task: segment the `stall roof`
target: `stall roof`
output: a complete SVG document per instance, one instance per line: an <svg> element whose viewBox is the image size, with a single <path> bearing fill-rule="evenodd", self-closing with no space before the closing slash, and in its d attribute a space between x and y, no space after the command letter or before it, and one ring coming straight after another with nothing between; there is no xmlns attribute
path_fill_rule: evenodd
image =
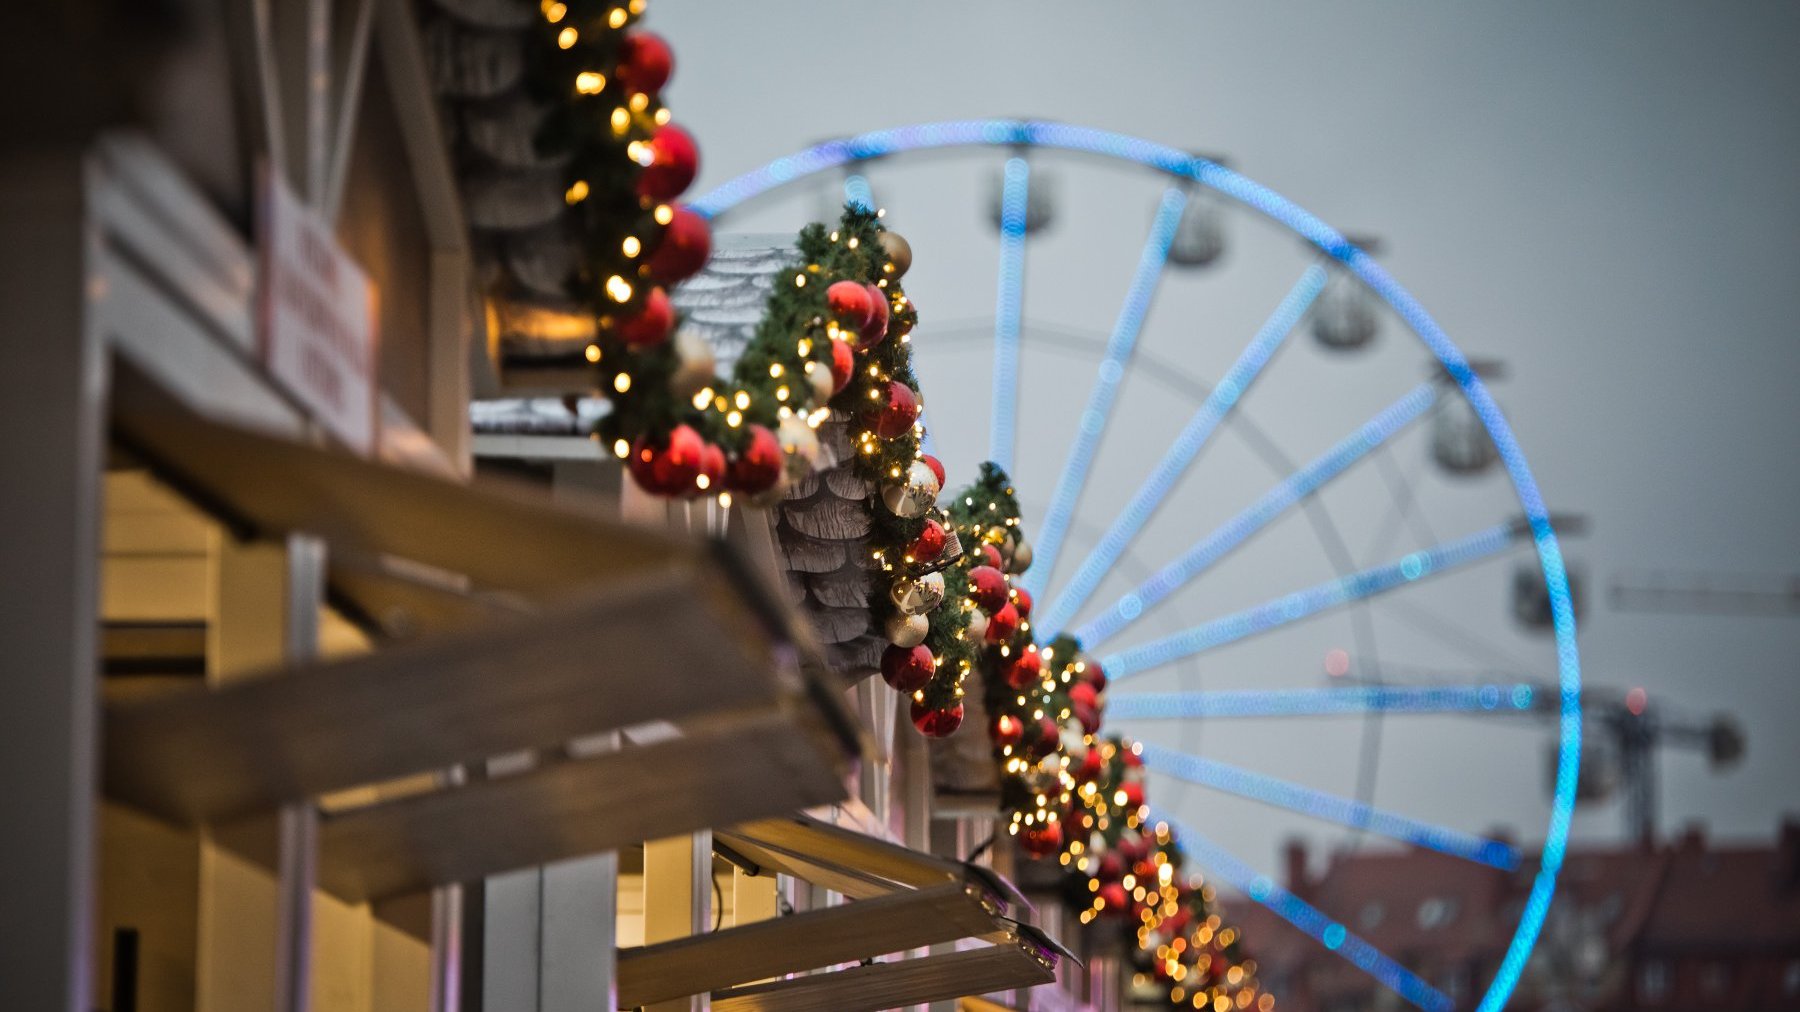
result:
<svg viewBox="0 0 1800 1012"><path fill-rule="evenodd" d="M107 795L174 820L218 822L253 816L308 797L526 750L558 751L573 739L653 721L674 722L682 748L629 747L610 755L548 763L526 774L327 815L320 833L328 864L334 851L347 857L342 874L322 867L321 880L350 898L381 897L412 886L600 850L645 838L840 799L843 760L861 749L860 733L835 688L822 681L817 647L804 623L725 544L581 516L529 493L465 485L214 421L179 405L123 366L115 397L114 440L134 460L243 535L315 534L328 543L331 559L351 562L333 579L339 593L375 613L413 595L423 634L359 658L279 669L226 685L108 703L104 776ZM652 752L681 800L608 820L601 804L630 809L608 778L636 776ZM727 767L730 790L712 789L706 774Z"/></svg>
<svg viewBox="0 0 1800 1012"><path fill-rule="evenodd" d="M714 833L715 849L757 874L777 872L801 878L852 897L852 902L619 952L619 995L622 1008L711 991L715 1007L877 1009L1004 987L1025 986L1052 980L1058 955L1067 951L1010 915L1029 907L1008 881L988 869L930 855L802 815L749 822ZM863 966L758 985L749 982L969 939L983 943L967 952Z"/></svg>

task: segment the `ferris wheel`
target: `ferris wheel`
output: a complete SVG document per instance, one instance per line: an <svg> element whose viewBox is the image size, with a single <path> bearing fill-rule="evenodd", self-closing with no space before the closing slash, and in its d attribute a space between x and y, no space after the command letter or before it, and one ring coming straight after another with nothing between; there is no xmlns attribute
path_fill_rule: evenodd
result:
<svg viewBox="0 0 1800 1012"><path fill-rule="evenodd" d="M966 359L991 332L993 389L988 412L988 457L1013 473L1038 533L1026 587L1041 602L1036 621L1042 633L1072 632L1110 673L1107 720L1129 723L1149 770L1201 790L1513 872L1524 860L1514 844L1373 803L1374 747L1384 721L1548 715L1556 728L1553 784L1540 859L1504 957L1480 991L1482 1010L1503 1007L1523 971L1553 896L1575 804L1581 733L1580 676L1572 593L1552 516L1483 374L1367 249L1281 195L1212 159L1109 131L1031 120L967 120L880 130L814 145L730 180L691 205L715 221L771 191L826 186L873 207L872 180L895 156L962 149L995 176L993 218L1000 234L994 312L977 326L926 323L919 333L921 361ZM1400 684L1383 677L1371 609L1402 609L1416 588L1518 552L1534 557L1529 580L1542 604L1557 692L1496 678ZM1103 337L1032 320L1024 301L1033 239L1057 212L1044 162L1060 157L1161 180L1153 216L1112 329ZM1143 345L1158 285L1173 268L1206 268L1222 258L1227 218L1245 210L1303 248L1296 278L1213 381ZM1472 530L1412 532L1414 547L1369 560L1350 549L1340 517L1322 503L1328 485L1386 455L1404 433L1428 425L1436 467L1453 474L1502 473L1514 501ZM1251 417L1252 390L1269 386L1282 349L1303 331L1334 352L1363 348L1389 319L1422 344L1431 374L1399 376L1379 408L1354 425L1309 439L1313 451L1292 454ZM1359 935L1352 912L1317 908L1209 837L1204 822L1175 818L1179 804L1161 808L1203 870L1247 895L1419 1008L1448 1009L1462 1002ZM1199 735L1240 721L1359 721L1358 754L1307 756L1322 765L1355 767L1354 788L1338 794L1260 771L1239 738L1228 759L1201 754ZM1302 517L1326 565L1316 577L1254 603L1221 607L1218 593L1204 598L1211 612L1194 616L1193 593L1290 515ZM1026 355L1093 363L1087 390L1068 394L1072 433L1052 483L1017 473ZM1336 646L1324 655L1328 684L1293 686L1291 673L1251 671L1247 687L1205 691L1199 662L1248 640L1295 639L1311 650L1323 617L1337 615L1356 653ZM1271 474L1266 487L1189 489L1183 479L1227 432ZM1093 476L1122 441L1133 460L1164 438L1170 442L1118 508L1099 504ZM1138 540L1172 501L1187 508L1197 495L1232 506L1190 539L1145 546ZM1117 422L1123 394L1158 387L1192 412L1178 432L1150 429L1167 410ZM1418 489L1392 480L1371 550L1407 535ZM945 416L928 404L933 425Z"/></svg>

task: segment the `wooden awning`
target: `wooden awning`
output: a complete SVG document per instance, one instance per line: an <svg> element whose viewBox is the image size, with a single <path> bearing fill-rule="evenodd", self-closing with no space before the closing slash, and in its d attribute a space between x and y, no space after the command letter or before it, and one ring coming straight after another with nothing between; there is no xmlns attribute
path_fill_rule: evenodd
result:
<svg viewBox="0 0 1800 1012"><path fill-rule="evenodd" d="M619 952L619 1005L631 1007L710 991L715 1009L878 1009L1051 981L1062 948L1017 919L1029 906L1011 885L989 869L929 855L801 815L748 822L713 834L717 851L757 874L782 873L813 882L850 897L852 902ZM773 978L973 939L973 948L927 957L867 963L850 969L768 981Z"/></svg>
<svg viewBox="0 0 1800 1012"><path fill-rule="evenodd" d="M322 815L320 884L347 899L367 899L840 799L845 762L862 748L854 719L823 675L817 647L785 602L721 543L573 514L529 490L464 485L203 418L127 374L115 396L114 441L123 453L242 535L275 538L302 531L327 541L334 594L377 617L404 605L415 635L391 647L347 660L279 669L222 686L107 703L104 784L107 796L181 823L254 821L284 804L523 751L542 756L528 771ZM570 759L569 741L651 722L667 722L680 738Z"/></svg>

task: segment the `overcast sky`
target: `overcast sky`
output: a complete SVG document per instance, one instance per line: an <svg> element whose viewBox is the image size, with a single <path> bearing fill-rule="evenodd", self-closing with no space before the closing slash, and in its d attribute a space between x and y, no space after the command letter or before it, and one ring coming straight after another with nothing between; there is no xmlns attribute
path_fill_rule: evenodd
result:
<svg viewBox="0 0 1800 1012"><path fill-rule="evenodd" d="M1101 127L1213 154L1348 232L1380 235L1383 261L1468 353L1506 361L1500 397L1552 507L1590 517L1592 532L1567 547L1592 584L1580 644L1589 682L1633 687L1696 716L1729 709L1749 728L1749 763L1720 778L1689 752L1663 756L1665 828L1704 818L1718 835L1767 838L1784 812L1799 812L1800 618L1653 615L1613 610L1604 588L1628 569L1800 574L1796 313L1800 313L1800 7L1788 4L1337 3L728 3L656 0L648 24L672 40L679 66L668 100L704 150L699 191L819 139L933 119L1027 115ZM1503 825L1524 841L1542 838L1549 728L1528 721L1389 720L1377 746L1358 722L1127 727L1143 737L1339 793L1355 793L1361 749L1377 749L1376 803L1471 832ZM1039 157L1033 173L1055 178L1058 223L1029 246L1019 487L1034 525L1048 500L1098 357L1078 347L1110 330L1164 182L1128 167ZM924 398L953 482L986 457L996 239L984 216L1002 151L891 160L868 171L890 225L913 241ZM1180 369L1129 373L1057 584L1136 487L1204 393L1189 381L1215 381L1309 261L1293 239L1240 211L1230 219L1231 250L1219 268L1165 277L1140 347ZM1464 681L1479 667L1552 676L1549 643L1512 627L1505 608L1516 555L1374 605L1362 633L1349 613L1320 618L1121 685L1116 690L1320 686L1324 653L1336 646L1416 680ZM1333 356L1297 334L1239 409L1289 459L1308 460L1426 375L1424 350L1390 319L1374 349ZM1329 488L1321 505L1359 566L1503 520L1515 506L1502 476L1455 482L1429 468L1421 429ZM1334 575L1322 528L1298 514L1279 523L1109 647L1169 632ZM1237 427L1222 431L1096 600L1103 603L1253 499L1282 473ZM1272 871L1279 838L1299 831L1328 846L1343 836L1294 816L1158 778L1152 791L1193 824ZM734 213L721 229L787 232L822 213L826 187L812 185ZM1617 806L1578 816L1578 838L1617 839ZM1397 523L1396 489L1419 505Z"/></svg>

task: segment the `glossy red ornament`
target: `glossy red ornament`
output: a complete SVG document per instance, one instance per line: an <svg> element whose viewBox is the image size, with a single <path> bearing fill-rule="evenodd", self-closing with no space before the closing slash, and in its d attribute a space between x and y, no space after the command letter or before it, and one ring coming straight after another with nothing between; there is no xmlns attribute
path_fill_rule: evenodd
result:
<svg viewBox="0 0 1800 1012"><path fill-rule="evenodd" d="M1053 754L1061 744L1060 728L1054 719L1047 716L1038 721L1035 735L1028 747L1028 754L1035 759L1043 759Z"/></svg>
<svg viewBox="0 0 1800 1012"><path fill-rule="evenodd" d="M1072 713L1082 727L1084 734L1091 735L1098 733L1102 723L1099 707L1077 705L1072 706Z"/></svg>
<svg viewBox="0 0 1800 1012"><path fill-rule="evenodd" d="M885 438L896 438L910 431L918 416L920 408L916 391L901 381L895 380L889 382L883 405L877 413L872 425L877 434Z"/></svg>
<svg viewBox="0 0 1800 1012"><path fill-rule="evenodd" d="M864 284L869 297L869 313L866 321L858 330L859 335L858 348L863 351L879 344L887 335L890 313L890 309L887 296L884 290L873 284Z"/></svg>
<svg viewBox="0 0 1800 1012"><path fill-rule="evenodd" d="M1098 706L1098 694L1090 684L1083 682L1076 682L1069 687L1068 694L1071 701L1077 707L1085 706L1091 708Z"/></svg>
<svg viewBox="0 0 1800 1012"><path fill-rule="evenodd" d="M1044 821L1034 822L1025 826L1019 834L1020 845L1028 854L1035 858L1043 858L1055 853L1060 849L1063 841L1062 827L1059 821L1053 818Z"/></svg>
<svg viewBox="0 0 1800 1012"><path fill-rule="evenodd" d="M723 449L713 443L706 443L702 449L698 474L695 483L688 491L689 495L716 493L723 490L727 466L726 458Z"/></svg>
<svg viewBox="0 0 1800 1012"><path fill-rule="evenodd" d="M873 302L866 287L861 283L843 279L829 286L826 293L828 310L842 327L858 334L867 326L874 311Z"/></svg>
<svg viewBox="0 0 1800 1012"><path fill-rule="evenodd" d="M889 686L902 693L912 693L924 687L931 679L935 672L936 662L930 649L921 644L908 648L890 645L884 651L881 657L880 667L882 676Z"/></svg>
<svg viewBox="0 0 1800 1012"><path fill-rule="evenodd" d="M752 494L764 491L774 486L780 477L784 466L783 452L776 436L764 426L752 423L746 427L747 437L743 448L736 458L729 462L726 478L728 489Z"/></svg>
<svg viewBox="0 0 1800 1012"><path fill-rule="evenodd" d="M946 483L946 471L940 460L931 454L922 454L920 458L933 473L938 482L941 489Z"/></svg>
<svg viewBox="0 0 1800 1012"><path fill-rule="evenodd" d="M833 383L833 394L840 392L849 384L856 368L854 350L849 341L833 339L831 343L831 358L829 369Z"/></svg>
<svg viewBox="0 0 1800 1012"><path fill-rule="evenodd" d="M687 189L697 175L699 160L698 146L690 134L678 125L669 122L658 127L647 143L651 161L641 169L636 189L640 195L653 201L664 202L671 200Z"/></svg>
<svg viewBox="0 0 1800 1012"><path fill-rule="evenodd" d="M1101 664L1096 660L1089 658L1083 660L1084 667L1083 676L1097 691L1104 691L1107 684L1107 677Z"/></svg>
<svg viewBox="0 0 1800 1012"><path fill-rule="evenodd" d="M1016 691L1023 691L1037 685L1042 677L1041 659L1035 646L1031 646L1012 658L1005 668L1005 679L1008 686Z"/></svg>
<svg viewBox="0 0 1800 1012"><path fill-rule="evenodd" d="M656 34L645 31L635 31L628 34L621 40L616 75L629 91L636 93L655 94L663 88L671 77L674 67L672 50L666 41Z"/></svg>
<svg viewBox="0 0 1800 1012"><path fill-rule="evenodd" d="M641 436L632 449L628 467L636 481L649 492L665 495L681 494L692 488L699 473L706 444L692 427L684 424L675 427L659 446Z"/></svg>
<svg viewBox="0 0 1800 1012"><path fill-rule="evenodd" d="M1009 602L989 617L989 622L985 637L989 643L998 644L1011 641L1017 635L1019 624L1019 618L1015 609Z"/></svg>
<svg viewBox="0 0 1800 1012"><path fill-rule="evenodd" d="M1136 781L1127 781L1120 785L1119 789L1125 796L1125 803L1123 807L1128 811L1139 808L1144 804L1145 798L1144 785Z"/></svg>
<svg viewBox="0 0 1800 1012"><path fill-rule="evenodd" d="M1033 599L1030 593L1022 587L1016 587L1012 589L1010 597L1021 617L1029 619L1033 603Z"/></svg>
<svg viewBox="0 0 1800 1012"><path fill-rule="evenodd" d="M1122 745L1119 749L1120 758L1126 767L1132 769L1140 768L1144 765L1141 757L1128 745Z"/></svg>
<svg viewBox="0 0 1800 1012"><path fill-rule="evenodd" d="M635 348L644 348L660 345L667 340L674 322L673 308L665 291L660 286L651 289L637 313L619 322L616 327L617 334L624 343Z"/></svg>
<svg viewBox="0 0 1800 1012"><path fill-rule="evenodd" d="M996 720L990 732L991 739L996 746L1018 746L1022 740L1023 732L1023 724L1017 717L1010 714L1002 714Z"/></svg>
<svg viewBox="0 0 1800 1012"><path fill-rule="evenodd" d="M999 571L1004 569L1002 557L997 547L990 543L983 543L980 548L985 564Z"/></svg>
<svg viewBox="0 0 1800 1012"><path fill-rule="evenodd" d="M915 727L928 737L941 738L950 736L959 728L964 716L964 705L958 702L944 708L932 708L915 701L911 706L910 715Z"/></svg>
<svg viewBox="0 0 1800 1012"><path fill-rule="evenodd" d="M1187 908L1178 908L1175 913L1167 917L1162 921L1161 928L1172 938L1182 936L1191 920L1191 916Z"/></svg>
<svg viewBox="0 0 1800 1012"><path fill-rule="evenodd" d="M970 596L985 612L995 612L1008 603L1008 589L1006 579L998 568L983 565L972 568L968 575Z"/></svg>
<svg viewBox="0 0 1800 1012"><path fill-rule="evenodd" d="M675 207L672 212L672 218L646 263L654 280L666 285L683 280L697 273L709 260L711 249L711 231L708 221L687 207Z"/></svg>
<svg viewBox="0 0 1800 1012"><path fill-rule="evenodd" d="M1122 916L1128 912L1129 897L1121 882L1109 882L1102 885L1097 894L1104 904L1101 912L1103 916Z"/></svg>
<svg viewBox="0 0 1800 1012"><path fill-rule="evenodd" d="M919 533L909 545L906 553L914 563L929 563L939 558L943 551L947 542L947 534L945 528L935 519L926 519Z"/></svg>
<svg viewBox="0 0 1800 1012"><path fill-rule="evenodd" d="M1104 773L1105 763L1097 748L1087 750L1076 769L1075 775L1078 780L1084 782L1097 780Z"/></svg>

